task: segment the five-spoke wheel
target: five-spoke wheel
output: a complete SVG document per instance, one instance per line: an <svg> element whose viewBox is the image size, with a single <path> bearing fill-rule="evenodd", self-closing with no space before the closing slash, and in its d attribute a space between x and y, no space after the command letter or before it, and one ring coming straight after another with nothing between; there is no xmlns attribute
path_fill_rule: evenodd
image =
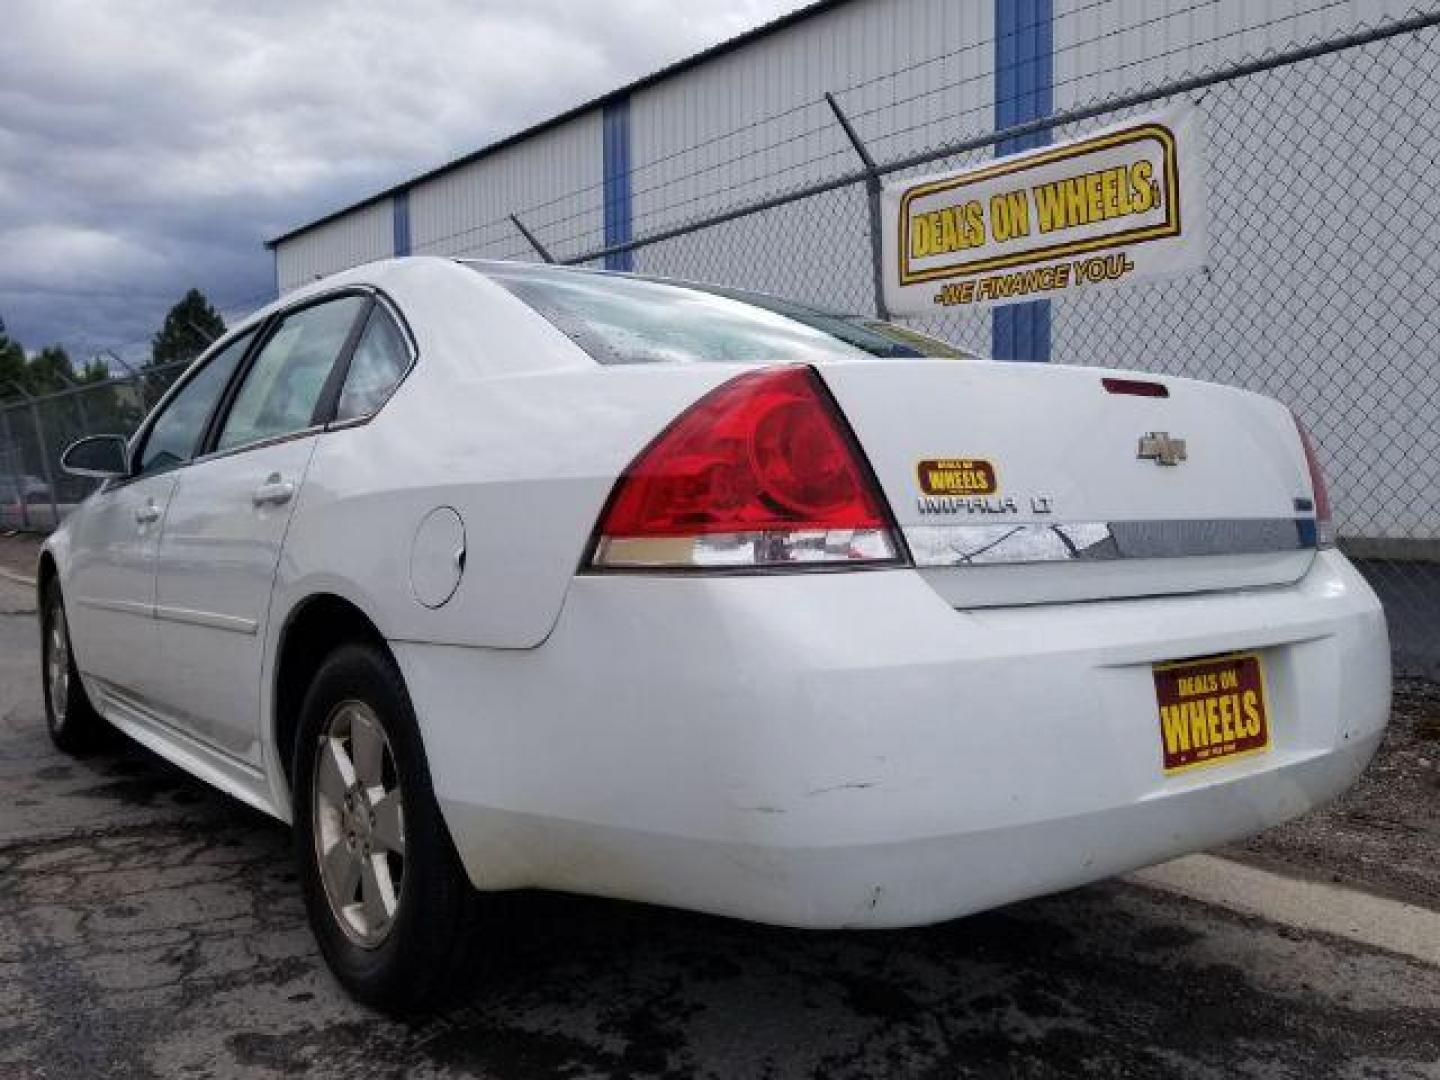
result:
<svg viewBox="0 0 1440 1080"><path fill-rule="evenodd" d="M371 707L354 700L342 702L332 711L316 755L312 802L316 854L329 903L340 927L360 946L372 949L386 939L398 913L405 870L404 795L391 746Z"/></svg>
<svg viewBox="0 0 1440 1080"><path fill-rule="evenodd" d="M70 679L70 653L68 631L64 610L57 595L50 614L47 641L45 672L50 706L56 723L63 726L68 704Z"/></svg>
<svg viewBox="0 0 1440 1080"><path fill-rule="evenodd" d="M358 641L339 645L317 666L301 709L293 764L296 847L311 925L328 963L344 985L362 1001L396 1013L424 1010L464 989L477 972L477 896L456 853L437 804L413 707L394 658L380 641Z"/></svg>
<svg viewBox="0 0 1440 1080"><path fill-rule="evenodd" d="M41 618L42 676L48 732L56 746L67 753L82 754L101 745L106 729L104 722L92 707L80 678L73 650L63 596L58 582L52 579L45 588Z"/></svg>

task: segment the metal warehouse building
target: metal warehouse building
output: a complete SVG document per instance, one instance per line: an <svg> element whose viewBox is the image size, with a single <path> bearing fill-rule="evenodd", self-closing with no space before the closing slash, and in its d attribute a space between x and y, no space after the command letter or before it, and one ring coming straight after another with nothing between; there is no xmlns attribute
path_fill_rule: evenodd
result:
<svg viewBox="0 0 1440 1080"><path fill-rule="evenodd" d="M1135 113L1169 85L1203 107L1209 142L1210 273L1161 283L936 320L943 332L1003 359L1130 365L1239 383L1280 396L1308 418L1326 451L1345 536L1393 556L1399 543L1433 547L1440 530L1440 433L1436 429L1440 225L1431 216L1440 148L1440 56L1433 21L1381 39L1364 35L1416 16L1407 0L826 0L270 241L280 292L342 268L403 253L558 260L746 285L833 307L873 311L865 185L852 180L862 163L827 94L881 168L944 147L956 152L904 170L919 175L1072 135ZM999 138L993 134L1053 114L1065 121ZM851 181L791 202L786 195L848 175ZM759 202L756 213L724 215ZM1289 56L1270 68L1254 61Z"/></svg>

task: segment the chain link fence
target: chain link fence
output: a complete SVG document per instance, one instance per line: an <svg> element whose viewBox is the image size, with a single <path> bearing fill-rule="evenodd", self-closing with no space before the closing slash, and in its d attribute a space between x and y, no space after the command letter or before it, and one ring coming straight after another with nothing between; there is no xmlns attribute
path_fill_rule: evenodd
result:
<svg viewBox="0 0 1440 1080"><path fill-rule="evenodd" d="M1229 383L1276 397L1290 405L1315 434L1329 479L1340 541L1381 595L1387 608L1398 671L1440 677L1440 195L1440 15L1418 16L1078 108L1062 114L876 167L884 176L905 177L977 165L993 156L995 143L1039 130L1059 141L1180 99L1195 103L1204 114L1208 141L1210 262L1204 274L1053 300L1051 315L1053 362L1125 367ZM637 271L760 289L831 308L874 311L864 175L853 174L769 201L755 212L732 211L628 245ZM903 321L983 352L991 347L991 313L971 311ZM566 261L598 265L602 251Z"/></svg>
<svg viewBox="0 0 1440 1080"><path fill-rule="evenodd" d="M1206 274L1061 301L1053 311L1054 355L1061 362L1124 365L1239 385L1284 400L1304 420L1316 439L1329 483L1341 546L1355 560L1385 601L1398 666L1403 672L1440 676L1440 226L1440 29L1431 26L1208 87L1200 100L1208 128L1210 263Z"/></svg>
<svg viewBox="0 0 1440 1080"><path fill-rule="evenodd" d="M1207 125L1210 258L1205 274L1054 300L1051 312L1052 361L1126 367L1221 381L1273 395L1291 405L1316 435L1332 487L1341 544L1358 562L1386 603L1400 671L1440 675L1440 195L1440 13L1423 13L1082 104L1027 124L917 151L887 125L883 103L851 110L875 167L870 168L844 136L825 100L792 112L830 171L804 187L742 188L744 203L685 220L667 203L664 214L636 219L637 240L601 249L592 235L555 235L560 221L524 209L494 227L501 250L468 235L454 238L443 253L543 257L563 252L567 263L597 266L625 251L637 271L761 290L831 308L875 311L868 194L876 179L961 168L994 157L997 144L1040 131L1057 141L1179 99L1196 103ZM131 431L158 394L145 375L0 407L0 526L46 529L89 490L87 483L58 475L58 453L83 432ZM913 323L979 351L990 350L990 313L949 313ZM897 144L906 156L888 160L882 154Z"/></svg>
<svg viewBox="0 0 1440 1080"><path fill-rule="evenodd" d="M84 435L108 433L129 435L187 365L180 363L150 367L125 377L89 383L46 396L13 397L0 405L0 530L47 532L98 485L96 481L64 474L59 459L68 445Z"/></svg>

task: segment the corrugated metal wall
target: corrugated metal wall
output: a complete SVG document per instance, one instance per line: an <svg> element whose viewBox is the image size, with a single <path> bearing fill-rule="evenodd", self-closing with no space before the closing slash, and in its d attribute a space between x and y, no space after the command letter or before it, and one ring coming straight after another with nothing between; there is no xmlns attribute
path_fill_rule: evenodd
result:
<svg viewBox="0 0 1440 1080"><path fill-rule="evenodd" d="M1162 84L1185 74L1193 74L1309 42L1328 39L1389 18L1399 18L1416 6L1412 0L1123 0L1054 0L1054 102L1058 111L1145 86Z"/></svg>
<svg viewBox="0 0 1440 1080"><path fill-rule="evenodd" d="M310 230L275 248L277 287L283 293L320 277L357 265L393 255L394 229L392 200L385 199L371 205L359 208L339 218Z"/></svg>
<svg viewBox="0 0 1440 1080"><path fill-rule="evenodd" d="M870 0L825 11L667 81L638 90L631 100L634 231L638 235L854 170L860 163L823 96L833 92L876 158L893 158L953 139L958 130L987 124L992 100L993 3L989 0ZM870 279L863 193L851 191L725 227L707 239L706 276L827 304L848 307L869 305ZM684 275L689 255L678 242L637 250L636 269ZM781 257L780 245L803 248L808 259L845 269L843 275L808 275L805 281L784 278L795 259Z"/></svg>
<svg viewBox="0 0 1440 1080"><path fill-rule="evenodd" d="M535 258L534 252L508 219L515 212L558 258L600 246L602 235L601 114L597 109L521 142L410 188L410 234L413 254L509 258Z"/></svg>
<svg viewBox="0 0 1440 1080"><path fill-rule="evenodd" d="M872 0L829 10L663 83L641 89L631 98L635 215L638 232L657 229L719 206L742 203L853 169L857 160L823 97L833 91L879 157L893 157L935 144L954 134L956 118L968 112L987 117L993 94L990 75L991 3L980 0ZM916 67L945 53L944 59Z"/></svg>

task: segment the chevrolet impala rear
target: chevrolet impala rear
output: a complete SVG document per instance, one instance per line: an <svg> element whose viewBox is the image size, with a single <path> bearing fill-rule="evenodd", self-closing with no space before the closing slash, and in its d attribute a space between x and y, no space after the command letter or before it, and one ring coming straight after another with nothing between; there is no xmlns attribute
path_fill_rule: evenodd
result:
<svg viewBox="0 0 1440 1080"><path fill-rule="evenodd" d="M1134 372L989 362L913 329L708 285L559 268L414 257L364 265L296 290L218 340L172 387L132 438L92 435L64 451L66 470L103 481L45 542L37 572L46 727L62 751L83 753L111 724L212 785L293 825L299 884L322 955L360 1001L401 1013L432 1007L464 989L497 937L483 893L534 887L608 895L803 927L883 927L939 921L1244 837L1326 802L1354 781L1381 740L1389 703L1389 650L1378 600L1334 544L1331 510L1314 447L1285 405L1238 389Z"/></svg>
<svg viewBox="0 0 1440 1080"><path fill-rule="evenodd" d="M910 331L720 289L553 269L471 264L487 298L567 357L564 374L527 373L466 392L499 404L532 446L508 450L518 463L464 514L504 538L491 546L508 574L491 598L543 592L545 614L508 649L456 648L404 632L391 644L417 706L440 805L471 880L487 889L538 886L620 896L807 928L928 923L1074 885L1247 836L1325 803L1353 782L1377 747L1389 711L1389 651L1381 610L1372 591L1336 547L1324 478L1304 430L1284 404L1235 388L1134 372L987 362ZM534 543L555 558L539 570Z"/></svg>

